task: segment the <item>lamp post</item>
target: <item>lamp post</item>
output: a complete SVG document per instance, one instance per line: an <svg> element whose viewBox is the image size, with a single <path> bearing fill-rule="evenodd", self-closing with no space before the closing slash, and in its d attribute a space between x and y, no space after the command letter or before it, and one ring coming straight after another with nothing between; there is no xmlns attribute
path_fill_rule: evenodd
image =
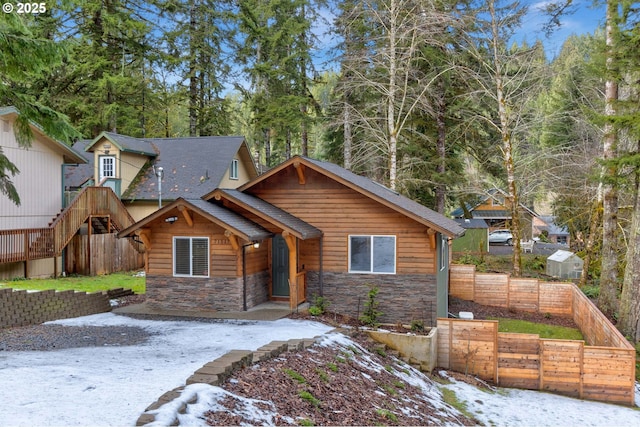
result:
<svg viewBox="0 0 640 427"><path fill-rule="evenodd" d="M164 173L163 171L163 167L160 166L155 169L156 175L158 179L158 204L159 210L162 206L162 181Z"/></svg>

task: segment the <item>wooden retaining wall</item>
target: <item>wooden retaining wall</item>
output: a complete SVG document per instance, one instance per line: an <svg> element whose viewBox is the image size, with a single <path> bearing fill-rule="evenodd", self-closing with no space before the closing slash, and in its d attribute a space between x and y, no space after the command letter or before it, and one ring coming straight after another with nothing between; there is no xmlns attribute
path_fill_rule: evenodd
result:
<svg viewBox="0 0 640 427"><path fill-rule="evenodd" d="M475 273L475 266L452 265L449 295L487 305L572 317L583 334L585 341L541 339L538 335L526 334L498 333L497 321L438 319L438 366L473 374L502 386L548 391L580 398L630 405L635 404L635 349L584 294L573 283L553 283L530 279L512 278L506 274Z"/></svg>

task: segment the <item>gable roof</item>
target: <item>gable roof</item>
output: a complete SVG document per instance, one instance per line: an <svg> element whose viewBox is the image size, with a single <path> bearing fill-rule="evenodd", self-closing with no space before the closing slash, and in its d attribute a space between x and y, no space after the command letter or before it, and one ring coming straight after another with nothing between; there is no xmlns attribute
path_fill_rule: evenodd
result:
<svg viewBox="0 0 640 427"><path fill-rule="evenodd" d="M261 199L237 190L223 189L219 189L210 194L214 198L217 194L239 205L269 222L281 228L290 232L295 236L303 240L311 238L320 237L323 233L322 231L299 218Z"/></svg>
<svg viewBox="0 0 640 427"><path fill-rule="evenodd" d="M77 163L81 164L86 162L85 158L71 147L47 135L44 131L41 126L34 122L30 122L32 129L38 134L44 137L45 142L52 150L61 154L65 163ZM7 106L5 107L0 107L0 117L11 116L19 117L20 113L14 106Z"/></svg>
<svg viewBox="0 0 640 427"><path fill-rule="evenodd" d="M488 229L489 227L484 219L468 219L459 218L453 220L462 227L466 229Z"/></svg>
<svg viewBox="0 0 640 427"><path fill-rule="evenodd" d="M149 161L145 168L141 169L133 184L124 192L121 198L125 200L158 200L157 176L154 169L161 166L165 169L162 184L163 200L174 200L180 197L191 199L199 197L212 191L220 185L236 153L247 158L246 165L252 165L253 169L248 171L251 179L258 175L244 138L240 136L221 136L162 138L136 138L109 132L103 132L92 140L79 141L76 145L81 150L91 165L90 167L78 167L69 171L69 185L78 187L94 176L93 156L86 156L86 152L93 152L101 140L106 139L122 151L147 157Z"/></svg>
<svg viewBox="0 0 640 427"><path fill-rule="evenodd" d="M95 145L104 138L114 144L121 151L139 154L151 157L156 157L157 154L149 140L141 139L105 131L101 133L95 138L85 147L85 151L92 151Z"/></svg>
<svg viewBox="0 0 640 427"><path fill-rule="evenodd" d="M80 187L93 178L94 162L94 157L92 153L85 151L85 149L92 140L79 140L71 147L85 159L85 163L79 163L75 165L64 167L64 183L66 187L78 188Z"/></svg>
<svg viewBox="0 0 640 427"><path fill-rule="evenodd" d="M466 210L471 212L473 218L500 219L511 218L511 211L505 207L505 209L500 210L496 209L490 210L476 210L476 208L480 206L490 199L497 201L500 205L504 205L504 199L507 194L502 190L497 188L493 188L488 190L479 202L473 205L465 203ZM462 218L464 211L461 207L451 211L451 216L454 218ZM538 216L536 212L521 203L520 204L520 208L524 210L533 216ZM503 200L501 200L496 196L501 196Z"/></svg>
<svg viewBox="0 0 640 427"><path fill-rule="evenodd" d="M243 192L260 182L274 175L297 162L299 162L321 174L322 174L399 212L450 237L455 237L464 234L465 230L454 221L388 188L365 177L356 174L332 163L317 160L301 156L295 156L239 188Z"/></svg>
<svg viewBox="0 0 640 427"><path fill-rule="evenodd" d="M538 216L547 226L538 226L537 229L546 229L549 235L560 235L560 236L564 235L568 236L570 234L566 226L559 226L555 224L555 216Z"/></svg>
<svg viewBox="0 0 640 427"><path fill-rule="evenodd" d="M258 241L266 239L272 236L272 234L259 225L225 208L201 199L189 199L179 198L172 203L167 205L136 223L118 233L119 238L130 236L137 230L143 227L150 222L166 215L174 209L180 206L184 206L192 210L212 222L230 231L248 241Z"/></svg>

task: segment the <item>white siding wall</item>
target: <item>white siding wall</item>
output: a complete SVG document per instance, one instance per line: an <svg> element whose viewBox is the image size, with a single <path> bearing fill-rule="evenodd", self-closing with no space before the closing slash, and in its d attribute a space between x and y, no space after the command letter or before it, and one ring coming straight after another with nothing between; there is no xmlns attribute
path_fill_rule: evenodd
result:
<svg viewBox="0 0 640 427"><path fill-rule="evenodd" d="M49 222L55 217L62 207L61 180L61 167L63 160L61 155L51 150L39 136L35 135L30 148L26 149L19 147L15 139L12 122L0 119L0 145L5 155L20 171L12 180L18 192L21 202L19 208L4 195L0 195L0 229L11 229L47 227Z"/></svg>

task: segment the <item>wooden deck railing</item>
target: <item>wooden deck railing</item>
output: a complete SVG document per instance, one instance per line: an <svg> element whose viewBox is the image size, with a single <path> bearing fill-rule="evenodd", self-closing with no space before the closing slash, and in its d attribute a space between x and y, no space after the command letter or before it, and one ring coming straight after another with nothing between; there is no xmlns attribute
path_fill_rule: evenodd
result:
<svg viewBox="0 0 640 427"><path fill-rule="evenodd" d="M91 216L109 216L112 226L119 230L126 228L135 222L122 203L111 189L106 187L88 187L83 189L68 207L64 209L48 228L38 228L7 230L0 230L0 263L8 263L47 258L59 256L81 226Z"/></svg>

